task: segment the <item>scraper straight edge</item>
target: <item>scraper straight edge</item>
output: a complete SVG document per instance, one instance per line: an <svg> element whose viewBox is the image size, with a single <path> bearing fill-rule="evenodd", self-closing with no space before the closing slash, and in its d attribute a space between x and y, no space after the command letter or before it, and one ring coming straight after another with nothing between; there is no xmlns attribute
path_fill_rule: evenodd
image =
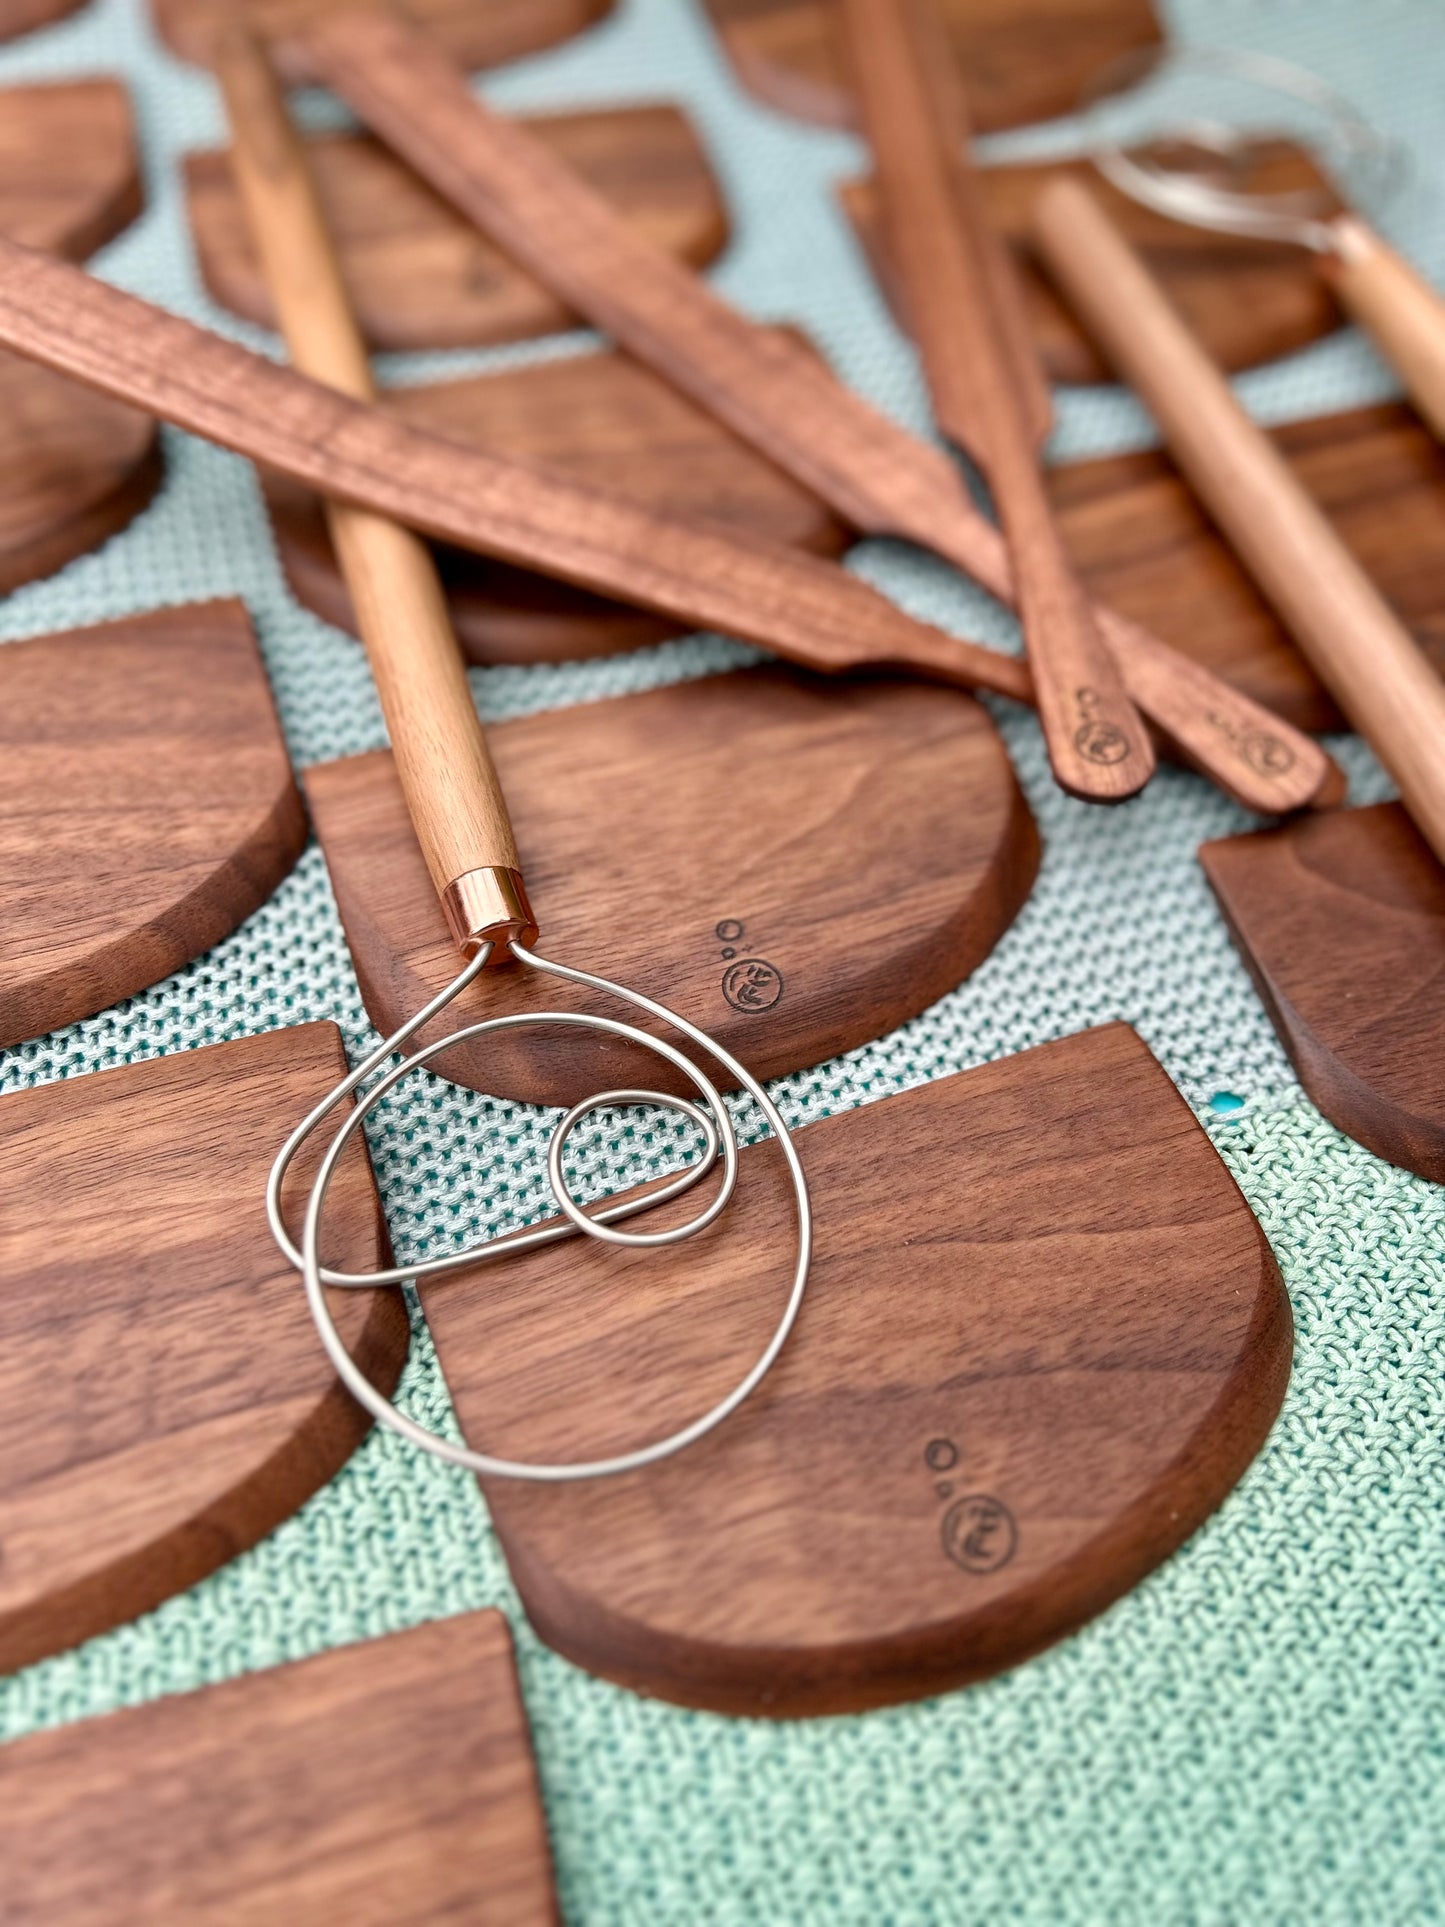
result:
<svg viewBox="0 0 1445 1927"><path fill-rule="evenodd" d="M1013 600L1012 574L1001 535L971 504L957 469L946 453L912 436L835 379L813 355L732 309L702 280L627 232L580 179L513 123L490 113L470 92L467 78L428 37L386 12L342 12L311 24L293 44L307 71L342 97L365 124L500 247L575 310L820 496L858 530L912 540L953 563L1006 603ZM1115 613L1098 612L1132 698L1186 758L1245 806L1269 814L1334 803L1343 795L1343 778L1322 749L1221 680Z"/></svg>
<svg viewBox="0 0 1445 1927"><path fill-rule="evenodd" d="M754 643L821 674L880 668L904 669L932 680L1033 701L1027 664L914 621L846 570L782 548L664 517L536 468L429 435L371 404L357 402L63 262L0 237L0 345L256 461L329 497L373 509L425 534ZM1235 777L1225 786L1249 807L1276 814L1336 796L1340 774L1322 749L1189 664L1201 683L1216 736L1237 743ZM1175 736L1160 707L1141 698L1141 704Z"/></svg>

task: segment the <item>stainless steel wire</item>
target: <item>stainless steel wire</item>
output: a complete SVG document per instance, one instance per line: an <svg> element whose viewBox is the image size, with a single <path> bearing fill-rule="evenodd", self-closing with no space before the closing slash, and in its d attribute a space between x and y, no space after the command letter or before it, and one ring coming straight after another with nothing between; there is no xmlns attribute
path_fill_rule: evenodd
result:
<svg viewBox="0 0 1445 1927"><path fill-rule="evenodd" d="M1309 109L1327 167L1354 202L1380 199L1395 186L1401 161L1397 151L1332 87L1307 70L1270 56L1223 48L1173 46L1130 53L1096 73L1080 102L1089 127L1089 158L1120 192L1160 213L1192 225L1246 237L1295 243L1317 252L1330 252L1335 245L1327 216L1335 210L1328 191L1313 188L1271 193L1249 191L1244 185L1260 135L1218 114L1168 109L1165 135L1142 140L1137 130L1151 104L1121 91L1151 81L1223 87L1236 82L1293 110ZM1136 128L1128 145L1103 131L1116 108L1120 122ZM1282 123L1271 130L1277 136L1290 130Z"/></svg>
<svg viewBox="0 0 1445 1927"><path fill-rule="evenodd" d="M346 1350L326 1302L326 1288L372 1289L418 1282L581 1235L631 1248L659 1248L683 1242L716 1221L733 1196L738 1176L738 1145L732 1117L714 1081L682 1050L627 1021L573 1012L551 1011L509 1014L460 1027L401 1060L358 1097L327 1146L307 1196L300 1246L289 1236L282 1213L282 1189L296 1155L326 1118L476 980L489 960L491 946L484 946L443 991L375 1049L327 1094L292 1133L276 1157L267 1183L266 1207L273 1238L302 1276L308 1307L328 1356L352 1395L383 1424L430 1454L483 1475L551 1483L622 1474L653 1464L695 1443L736 1411L770 1370L792 1331L806 1288L812 1253L812 1209L801 1162L778 1108L755 1078L708 1034L665 1006L611 980L555 962L513 943L512 955L533 969L617 998L669 1026L725 1069L757 1106L780 1145L792 1185L797 1223L796 1260L782 1312L762 1353L728 1394L686 1426L631 1451L592 1461L527 1461L498 1457L440 1437L402 1413L372 1385ZM599 1092L570 1109L554 1128L546 1168L563 1221L492 1238L446 1257L364 1273L344 1273L321 1265L320 1242L327 1194L345 1148L377 1103L396 1086L447 1048L503 1030L543 1024L594 1030L635 1043L667 1061L690 1081L700 1102L632 1087ZM577 1203L566 1184L561 1161L571 1132L586 1114L609 1105L644 1103L682 1113L698 1127L705 1140L700 1158L667 1183L645 1196L590 1210ZM680 1196L702 1181L720 1160L724 1171L715 1197L683 1224L651 1234L617 1229L623 1221Z"/></svg>

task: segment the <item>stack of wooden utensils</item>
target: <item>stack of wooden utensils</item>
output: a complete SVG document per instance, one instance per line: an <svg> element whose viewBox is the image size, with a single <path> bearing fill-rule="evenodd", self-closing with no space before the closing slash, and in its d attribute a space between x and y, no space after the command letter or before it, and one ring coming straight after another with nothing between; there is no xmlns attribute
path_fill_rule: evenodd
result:
<svg viewBox="0 0 1445 1927"><path fill-rule="evenodd" d="M47 521L0 552L22 581L125 526L159 480L154 424L165 421L253 459L297 598L366 640L393 748L292 774L246 611L234 601L157 612L0 651L0 867L10 896L0 1046L20 1043L142 991L218 942L277 887L317 829L369 1016L387 1036L451 987L465 1026L430 1068L487 1093L568 1106L639 1098L636 1038L571 1025L600 1011L597 978L570 973L560 1032L538 1033L521 957L533 942L637 986L762 1079L813 1066L922 1012L987 957L1030 893L1040 838L982 694L1034 707L1055 782L1083 804L1127 804L1167 758L1282 825L1205 847L1204 865L1310 1094L1377 1153L1445 1182L1445 1117L1420 1026L1445 1032L1445 689L1358 554L1349 500L1314 505L1307 436L1279 448L1247 419L1216 364L1268 357L1336 323L1298 260L1261 266L1271 324L1254 334L1211 276L1255 272L1202 243L1165 293L1149 268L1152 227L1070 165L981 171L970 128L1062 108L1086 76L999 67L974 86L941 0L789 0L822 36L789 66L732 0L710 0L741 73L816 118L855 114L873 164L846 204L918 349L941 445L909 433L838 380L805 337L751 320L703 279L727 218L691 129L669 108L521 120L488 109L466 70L582 28L603 6L541 6L527 31L369 6L254 7L260 41L218 0L185 15L166 1L167 37L220 72L233 146L187 168L200 265L214 298L282 332L303 373L88 275L76 262L134 212L133 145L122 139L65 228L0 218L0 348L43 365L65 419L105 425L109 489L40 491ZM800 1129L817 1237L795 1329L737 1412L671 1458L597 1482L482 1480L525 1609L541 1637L599 1675L691 1705L772 1716L867 1708L979 1679L1063 1637L1158 1565L1221 1502L1265 1439L1289 1378L1291 1311L1268 1243L1197 1121L1133 1031L1115 1024ZM334 1026L308 1025L19 1092L0 1101L0 1243L15 1322L0 1367L0 1666L27 1665L153 1607L267 1533L338 1469L368 1429L350 1366L390 1423L409 1330L395 1289L330 1290L328 1357L260 1205L279 1140L349 1070ZM493 1890L501 1918L545 1918L556 1903L507 1628L486 1613L229 1685L17 1746L0 1838L22 1905L68 1920L219 1916L238 1891L291 1919L435 1917ZM425 1283L421 1297L463 1433L509 1463L608 1461L636 1436L639 1356L655 1433L717 1403L775 1328L790 1173L778 1132L740 1153L754 1203L707 1228L688 1261L584 1238ZM697 628L747 639L777 662L480 731L462 664L610 653ZM1018 611L1021 655L914 621L837 560L857 534L915 542ZM1154 455L1047 471L1052 405L1045 366L1125 378L1148 406L1190 491ZM392 396L376 393L365 346L446 346L555 329L581 318L608 339L606 351ZM331 1186L323 1284L392 1274L385 1226L359 1134ZM1434 531L1445 469L1419 424L1399 410L1345 419L1372 472L1402 476L1400 529ZM1386 271L1361 299L1433 398L1445 329L1429 291ZM1346 812L1341 770L1309 733L1347 720L1399 784L1401 804ZM301 140L276 76L329 87L366 132ZM1158 34L1148 8L1100 5L1099 60ZM1370 553L1390 594L1408 573L1417 627L1445 613L1445 583ZM304 1758L307 1852L280 1862ZM456 1839L459 1782L488 1825ZM328 1167L308 1145L291 1205ZM978 508L960 454L986 483L998 521Z"/></svg>

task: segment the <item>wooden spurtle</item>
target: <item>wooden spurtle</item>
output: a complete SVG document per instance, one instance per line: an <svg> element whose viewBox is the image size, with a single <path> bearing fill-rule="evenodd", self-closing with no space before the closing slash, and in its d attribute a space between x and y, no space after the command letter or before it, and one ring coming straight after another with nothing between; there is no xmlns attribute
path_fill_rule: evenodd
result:
<svg viewBox="0 0 1445 1927"><path fill-rule="evenodd" d="M1180 467L1347 717L1369 742L1399 784L1403 801L1438 857L1445 861L1445 684L1293 475L1277 450L1237 403L1227 382L1170 306L1167 299L1086 187L1061 181L1044 192L1036 212L1037 237L1045 260L1113 363L1147 403Z"/></svg>
<svg viewBox="0 0 1445 1927"><path fill-rule="evenodd" d="M967 156L971 139L961 85L935 0L842 0L842 12L866 134L872 149L887 231L940 430L973 456L990 483L1006 539L1045 740L1055 778L1071 794L1100 802L1120 801L1141 789L1154 769L1153 749L1055 527L1038 460L1050 420L1038 380L1021 297L1000 243L989 228Z"/></svg>
<svg viewBox="0 0 1445 1927"><path fill-rule="evenodd" d="M908 434L836 380L807 351L750 321L714 294L704 281L643 242L575 175L516 125L488 112L472 93L466 77L430 39L388 12L356 11L310 25L304 35L305 61L378 135L537 279L808 486L860 531L912 539L951 561L1005 601L1013 599L1012 576L1002 535L972 506L960 474L946 453ZM1265 811L1292 810L1339 791L1338 773L1260 708L1135 627L1105 612L1101 620L1134 702L1197 765L1248 806Z"/></svg>
<svg viewBox="0 0 1445 1927"><path fill-rule="evenodd" d="M68 265L0 238L0 344L252 459L334 499L368 508L429 535L752 642L822 674L894 666L946 683L1032 700L1027 664L912 620L857 578L832 565L762 542L657 515L529 464L492 456L409 425L371 403L357 401ZM1323 774L1304 743L1274 792L1276 809L1310 803Z"/></svg>
<svg viewBox="0 0 1445 1927"><path fill-rule="evenodd" d="M822 674L893 667L937 681L1032 701L1028 664L914 621L845 570L765 543L662 517L521 462L503 460L417 429L43 254L0 239L0 343L269 467L327 496L369 508L429 535L706 627L737 635ZM1139 700L1194 759L1246 805L1268 813L1292 812L1338 794L1340 772L1321 749L1203 670L1146 641L1132 656L1135 691L1158 681L1157 695ZM1195 696L1175 731L1166 721L1187 678ZM783 346L807 370L815 357Z"/></svg>

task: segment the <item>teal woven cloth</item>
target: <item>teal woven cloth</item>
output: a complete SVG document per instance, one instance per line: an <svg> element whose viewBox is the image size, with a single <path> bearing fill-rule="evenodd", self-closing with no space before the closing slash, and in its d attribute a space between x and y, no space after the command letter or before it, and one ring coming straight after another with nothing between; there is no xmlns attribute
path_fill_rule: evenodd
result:
<svg viewBox="0 0 1445 1927"><path fill-rule="evenodd" d="M502 1605L515 1626L566 1915L576 1923L1182 1923L1413 1923L1445 1917L1445 1399L1441 1392L1445 1193L1377 1161L1326 1125L1304 1099L1231 947L1193 857L1199 843L1250 821L1202 781L1169 771L1125 809L1091 813L1052 788L1031 717L1000 717L1048 846L1036 893L995 954L969 982L889 1037L777 1087L788 1116L799 1122L1116 1017L1134 1023L1197 1110L1273 1241L1295 1306L1298 1357L1284 1412L1262 1455L1224 1507L1167 1566L1073 1639L1002 1679L918 1707L792 1726L730 1721L648 1703L570 1668L529 1634L475 1483L374 1434L333 1482L259 1547L144 1619L0 1683L0 1735L10 1737L488 1603ZM735 227L717 282L754 313L803 321L847 378L915 428L928 425L913 356L885 313L830 195L860 158L852 139L785 121L739 92L693 0L622 0L615 18L579 41L485 80L488 97L508 107L676 98L693 114L724 184ZM295 606L284 588L248 465L168 433L168 481L155 505L105 548L0 605L0 642L218 593L243 595L255 618L292 753L300 765L379 744L382 723L357 646ZM322 1016L339 1021L353 1050L369 1037L324 869L313 848L268 905L217 950L139 999L0 1057L0 1091ZM1445 30L1427 0L1191 0L1170 9L1177 35L1276 52L1316 68L1403 143L1417 167L1385 225L1435 280L1444 282ZM99 0L73 21L0 50L0 84L102 69L125 74L135 98L147 170L148 213L97 262L110 278L273 352L275 344L215 308L202 292L183 218L177 156L223 133L214 85L161 51L136 0ZM536 1158L551 1119L433 1083L391 1112L372 1148L397 1248L408 1259L543 1210ZM751 660L734 642L701 636L616 661L476 675L484 711L498 717L650 686ZM1330 412L1392 391L1367 345L1346 334L1239 384L1263 419ZM919 615L1009 644L1011 621L945 569L888 544L866 545L853 563ZM1147 420L1115 390L1064 395L1054 452L1063 459L1147 442ZM580 334L518 349L395 359L383 371L404 380L586 347ZM600 1119L577 1139L579 1168L616 1183L647 1174L648 1160ZM426 1334L418 1330L402 1402L429 1424L453 1423ZM1340 743L1360 801L1390 793L1359 743ZM989 144L1000 154L1067 148L1071 130L1051 127Z"/></svg>

